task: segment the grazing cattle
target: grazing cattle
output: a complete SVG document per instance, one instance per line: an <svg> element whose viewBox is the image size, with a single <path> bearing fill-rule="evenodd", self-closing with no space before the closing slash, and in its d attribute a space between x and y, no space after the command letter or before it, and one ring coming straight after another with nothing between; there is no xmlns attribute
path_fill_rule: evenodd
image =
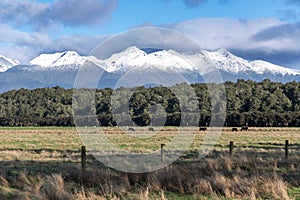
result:
<svg viewBox="0 0 300 200"><path fill-rule="evenodd" d="M129 127L128 130L131 131L135 131L135 129L131 127Z"/></svg>
<svg viewBox="0 0 300 200"><path fill-rule="evenodd" d="M149 127L148 130L150 131L154 131L156 130L152 127Z"/></svg>
<svg viewBox="0 0 300 200"><path fill-rule="evenodd" d="M242 126L241 129L241 131L248 131L248 126Z"/></svg>
<svg viewBox="0 0 300 200"><path fill-rule="evenodd" d="M200 126L199 131L206 131L208 129L205 127L201 127Z"/></svg>
<svg viewBox="0 0 300 200"><path fill-rule="evenodd" d="M238 132L238 128L234 127L232 128L232 132Z"/></svg>

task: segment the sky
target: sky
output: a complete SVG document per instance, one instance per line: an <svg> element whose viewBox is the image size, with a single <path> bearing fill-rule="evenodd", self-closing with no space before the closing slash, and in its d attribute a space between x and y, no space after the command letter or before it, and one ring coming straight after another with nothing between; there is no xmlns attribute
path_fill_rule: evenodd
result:
<svg viewBox="0 0 300 200"><path fill-rule="evenodd" d="M69 50L77 51L80 55L88 55L93 48L102 41L121 32L140 27L162 27L181 32L194 40L204 49L213 50L224 48L239 56L251 60L260 59L291 68L300 69L300 0L176 0L87 0L83 1L73 0L1 0L0 9L0 54L20 61L25 65L33 58L43 53L51 53Z"/></svg>

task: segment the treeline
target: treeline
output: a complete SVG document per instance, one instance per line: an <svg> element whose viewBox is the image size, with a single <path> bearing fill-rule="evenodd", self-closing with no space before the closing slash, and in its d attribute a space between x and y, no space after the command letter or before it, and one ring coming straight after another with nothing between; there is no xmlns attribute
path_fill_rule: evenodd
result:
<svg viewBox="0 0 300 200"><path fill-rule="evenodd" d="M89 123L90 118L85 116L86 114L95 115L97 122L102 126L131 125L132 121L141 126L145 125L188 126L196 120L199 126L209 125L211 118L211 104L214 100L213 94L218 91L211 91L220 85L213 85L209 87L205 84L193 84L191 92L189 85L184 83L170 88L162 87L155 87L151 88L139 87L130 89L122 88L115 90L109 88L103 89L97 89L93 98L94 102L86 103L87 99L81 98L74 98L74 104L78 105L74 111L76 115L83 116L76 122ZM230 81L225 83L226 96L222 98L227 100L227 104L220 104L219 107L226 106L226 115L225 126L240 126L244 125L255 126L300 126L300 82L281 83L273 82L267 79L261 82L256 82L249 80L239 80L235 83ZM10 91L0 95L0 126L74 126L72 104L73 90L67 90L60 87L48 88L31 90L23 89ZM182 120L182 113L188 113L189 117ZM90 93L89 89L82 89L82 92Z"/></svg>

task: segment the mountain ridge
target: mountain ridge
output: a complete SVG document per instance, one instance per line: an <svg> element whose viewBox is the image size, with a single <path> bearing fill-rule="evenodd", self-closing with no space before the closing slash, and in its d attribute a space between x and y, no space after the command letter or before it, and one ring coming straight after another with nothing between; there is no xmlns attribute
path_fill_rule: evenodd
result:
<svg viewBox="0 0 300 200"><path fill-rule="evenodd" d="M204 62L208 59L212 63L206 63L212 65L219 70L223 70L227 72L237 74L241 72L252 71L258 74L262 74L266 71L273 74L290 75L300 75L300 70L293 69L281 66L262 60L256 60L250 61L237 56L233 54L225 49L220 49L216 51L211 51L203 50L195 54L178 53L178 52L171 50L152 50L148 53L134 46L128 48L121 52L113 54L112 56L104 60L98 59L92 56L80 56L76 51L68 51L51 54L42 54L37 57L32 59L29 63L29 65L37 65L45 68L50 67L72 65L83 65L85 61L89 61L104 68L108 72L125 71L129 70L128 67L133 66L156 65L174 67L178 64L183 69L187 68L190 70L198 70L188 61L191 59L196 59L192 57L200 57ZM165 59L167 56L170 59ZM174 62L169 61L173 59ZM163 59L158 59L164 57Z"/></svg>
<svg viewBox="0 0 300 200"><path fill-rule="evenodd" d="M134 46L132 46L121 52L113 54L112 56L104 60L98 59L93 56L81 56L75 51L68 51L58 52L51 54L42 54L30 60L27 66L37 66L44 68L72 65L83 65L87 60L97 65L102 65L107 72L124 71L118 64L124 67L133 66L142 66L146 64L164 66L169 64L170 66L177 64L181 64L181 69L188 68L191 70L196 70L189 61L193 57L198 57L204 60L208 60L213 62L208 64L213 64L215 68L236 74L243 71L252 71L258 74L263 74L265 69L266 70L274 74L279 73L283 75L289 74L290 75L296 75L300 74L300 70L298 70L281 66L262 60L256 60L250 61L237 56L233 54L225 49L221 49L214 51L203 50L195 54L178 53L178 52L171 50L140 49ZM5 72L7 70L18 65L21 65L19 61L5 57L0 54L0 72ZM4 69L1 71L1 58L10 64L8 68L4 71ZM160 60L157 58L162 56L169 57L169 60L174 59L176 63L172 62L167 63L165 58Z"/></svg>
<svg viewBox="0 0 300 200"><path fill-rule="evenodd" d="M250 79L256 81L260 81L267 78L273 81L281 82L296 81L300 81L300 70L287 68L264 61L260 60L250 61L239 57L224 49L220 49L215 51L202 50L194 54L183 53L172 50L162 50L148 49L144 50L133 46L114 54L108 58L103 60L99 59L94 56L82 56L74 51L67 51L50 54L42 54L31 60L28 65L22 65L17 61L4 57L3 61L8 63L6 70L0 71L0 88L0 92L12 89L45 87L58 86L69 88L73 87L79 69L84 69L84 67L95 67L103 72L101 84L97 87L113 87L118 80L125 74L130 71L141 71L136 74L143 75L147 72L158 73L162 72L171 76L175 73L180 74L190 83L204 82L203 76L210 75L214 69L218 69L224 81L235 81L239 79ZM0 55L0 70L1 70L1 57Z"/></svg>
<svg viewBox="0 0 300 200"><path fill-rule="evenodd" d="M2 55L0 55L0 72L4 72L13 67L17 65L20 65L21 63L19 61L6 57Z"/></svg>
<svg viewBox="0 0 300 200"><path fill-rule="evenodd" d="M42 54L37 57L33 58L30 62L29 60L29 65L34 65L43 67L60 66L65 65L80 64L82 65L85 61L85 56L81 56L75 51L66 51L64 52L59 52L52 54Z"/></svg>

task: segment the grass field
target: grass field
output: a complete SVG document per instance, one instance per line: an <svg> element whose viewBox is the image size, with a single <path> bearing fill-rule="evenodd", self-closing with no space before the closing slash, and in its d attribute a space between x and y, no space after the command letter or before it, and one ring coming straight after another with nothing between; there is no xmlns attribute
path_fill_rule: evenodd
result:
<svg viewBox="0 0 300 200"><path fill-rule="evenodd" d="M207 132L195 132L195 139L189 149L178 161L163 169L153 172L141 174L132 174L120 172L107 168L88 155L87 169L83 172L80 165L80 147L83 145L77 133L75 128L47 127L40 128L30 127L1 127L0 132L0 199L135 199L300 199L300 145L300 128L252 128L247 132L231 132L231 128L225 128L220 136L214 149L208 156L202 159L198 159L196 151L203 142L204 137ZM130 134L143 134L143 137L136 137L127 134L116 128L103 128L105 134L110 141L120 148L134 153L148 153L160 149L160 144L168 144L175 137L177 128L165 127L154 135L146 129L139 129ZM291 149L289 159L284 159L284 140L289 140ZM229 155L228 150L229 141L234 141L235 147L233 155ZM191 133L191 128L184 128L183 133Z"/></svg>
<svg viewBox="0 0 300 200"><path fill-rule="evenodd" d="M48 149L62 151L72 150L72 151L80 149L82 143L78 134L75 128L47 127L40 128L32 127L2 127L0 130L0 150L10 149L31 150ZM234 141L236 146L245 147L276 147L279 145L284 145L285 140L289 140L291 145L299 143L300 145L300 128L259 128L253 127L247 132L231 132L231 128L224 128L222 133L218 139L216 145L216 149L220 148L221 149L227 148L229 141ZM151 136L152 132L142 129L131 133L149 135L152 137L137 137L127 134L123 131L116 128L104 128L103 131L109 140L121 148L128 150L137 150L144 152L158 149L162 143L168 144L177 133L177 128L169 127L163 129ZM197 149L202 143L207 132L203 132L194 131L195 139L189 149ZM188 133L193 129L185 128L182 133Z"/></svg>

